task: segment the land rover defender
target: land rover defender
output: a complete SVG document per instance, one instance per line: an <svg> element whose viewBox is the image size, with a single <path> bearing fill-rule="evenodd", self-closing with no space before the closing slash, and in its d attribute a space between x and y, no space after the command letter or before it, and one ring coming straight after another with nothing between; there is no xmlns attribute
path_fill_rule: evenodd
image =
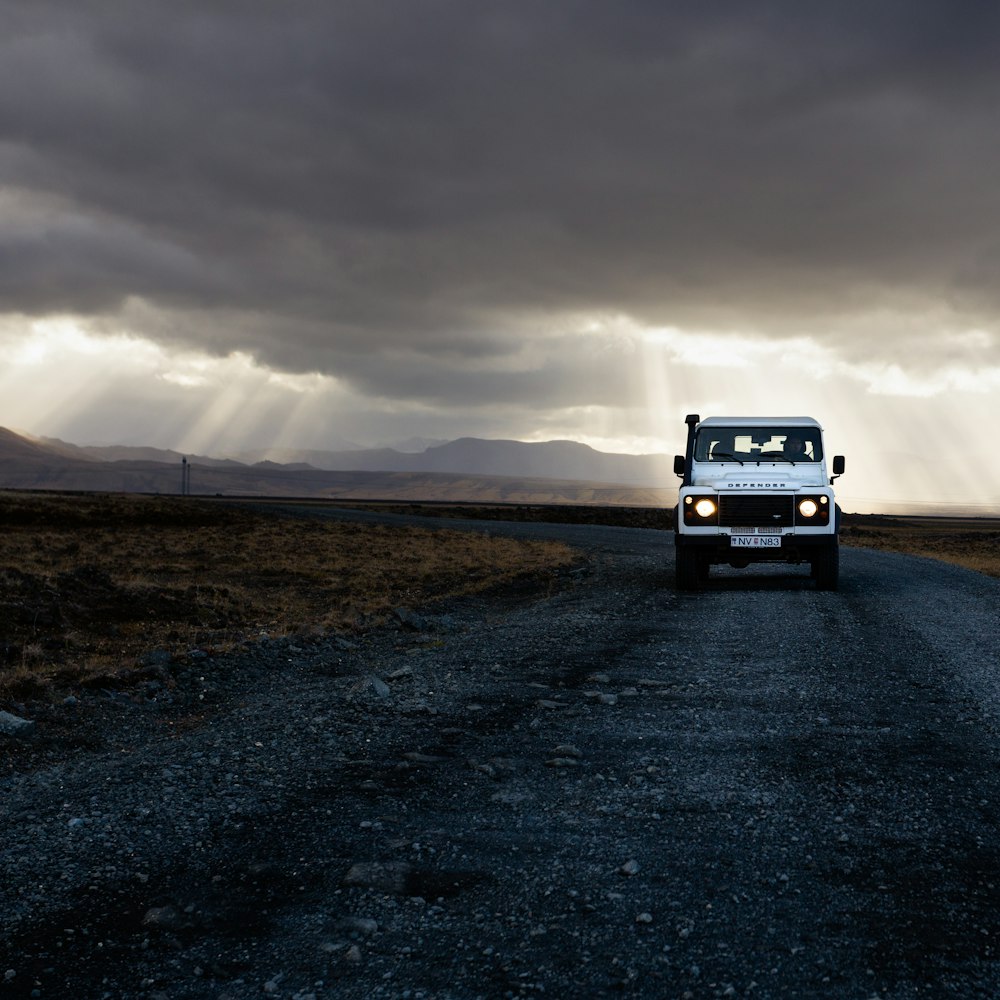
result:
<svg viewBox="0 0 1000 1000"><path fill-rule="evenodd" d="M839 511L831 484L845 470L844 456L833 456L829 475L820 424L811 417L712 417L701 420L698 415L687 415L686 455L674 457L674 472L683 479L674 516L677 589L698 590L708 580L711 565L727 564L740 569L754 562L809 563L818 590L837 590L839 578Z"/></svg>

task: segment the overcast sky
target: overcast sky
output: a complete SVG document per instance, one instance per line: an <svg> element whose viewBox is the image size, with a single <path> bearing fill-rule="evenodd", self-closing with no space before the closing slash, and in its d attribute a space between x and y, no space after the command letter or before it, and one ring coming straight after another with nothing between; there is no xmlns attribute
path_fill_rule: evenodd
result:
<svg viewBox="0 0 1000 1000"><path fill-rule="evenodd" d="M849 454L843 486L859 510L893 498L1000 505L997 397L1000 392L1000 6L979 2L665 2L661 0L227 0L0 0L0 424L83 443L151 444L214 455L268 444L319 448L427 437L573 438L606 450L674 452L681 444L684 413L810 413L826 425L832 449Z"/></svg>

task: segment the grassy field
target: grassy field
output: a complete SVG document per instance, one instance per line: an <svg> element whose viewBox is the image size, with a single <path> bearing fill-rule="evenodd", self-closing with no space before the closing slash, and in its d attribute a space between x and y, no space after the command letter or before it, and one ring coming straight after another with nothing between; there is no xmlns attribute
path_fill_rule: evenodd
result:
<svg viewBox="0 0 1000 1000"><path fill-rule="evenodd" d="M958 565L1000 579L1000 520L985 518L892 517L871 515L847 515L841 534L843 544L929 557Z"/></svg>
<svg viewBox="0 0 1000 1000"><path fill-rule="evenodd" d="M178 654L193 648L224 649L263 632L273 636L305 631L354 631L384 620L396 606L421 606L524 579L542 580L574 562L574 552L559 543L517 541L477 534L396 527L365 526L279 516L200 500L129 495L0 494L0 701L48 696L78 684L104 684L132 668L141 654L156 647Z"/></svg>
<svg viewBox="0 0 1000 1000"><path fill-rule="evenodd" d="M841 538L843 544L929 557L956 564L993 577L1000 577L1000 518L955 518L846 514L843 519ZM587 523L672 530L672 512L668 507L589 506L562 504L406 504L381 503L377 504L350 504L350 506L367 506L371 509L449 518L548 521Z"/></svg>
<svg viewBox="0 0 1000 1000"><path fill-rule="evenodd" d="M126 495L0 492L0 703L52 696L78 685L112 685L130 672L142 654L156 648L178 655L193 648L221 650L265 633L274 636L303 632L355 632L385 620L396 606L420 607L517 581L545 582L575 561L573 550L556 543L519 541L464 532L348 524L270 513L210 500ZM845 544L929 556L1000 578L1000 521L847 515L841 536ZM659 508L517 505L487 506L402 504L381 507L407 513L612 524L670 529L669 512Z"/></svg>

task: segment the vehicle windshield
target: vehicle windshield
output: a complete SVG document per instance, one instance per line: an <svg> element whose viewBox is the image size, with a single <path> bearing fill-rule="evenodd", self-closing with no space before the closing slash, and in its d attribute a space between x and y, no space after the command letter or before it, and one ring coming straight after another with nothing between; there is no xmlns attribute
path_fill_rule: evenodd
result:
<svg viewBox="0 0 1000 1000"><path fill-rule="evenodd" d="M696 435L694 450L694 461L732 462L741 463L774 462L816 462L822 459L822 446L819 430L814 427L737 427L714 426L700 428Z"/></svg>

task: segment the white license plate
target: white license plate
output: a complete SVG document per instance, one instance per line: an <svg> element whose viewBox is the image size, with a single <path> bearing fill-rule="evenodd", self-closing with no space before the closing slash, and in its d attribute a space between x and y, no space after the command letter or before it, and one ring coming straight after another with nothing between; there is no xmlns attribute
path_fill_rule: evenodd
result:
<svg viewBox="0 0 1000 1000"><path fill-rule="evenodd" d="M753 536L731 535L731 547L745 547L749 548L766 547L781 547L782 541L781 536Z"/></svg>

